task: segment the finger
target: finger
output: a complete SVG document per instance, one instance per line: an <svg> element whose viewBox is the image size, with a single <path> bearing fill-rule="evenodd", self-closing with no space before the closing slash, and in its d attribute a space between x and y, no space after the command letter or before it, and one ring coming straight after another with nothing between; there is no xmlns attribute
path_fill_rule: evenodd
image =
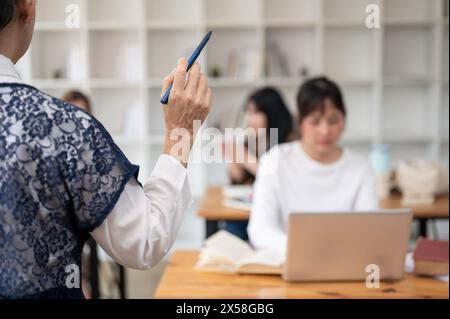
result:
<svg viewBox="0 0 450 319"><path fill-rule="evenodd" d="M185 89L187 91L193 96L196 94L199 80L200 76L200 66L198 63L194 63L194 64L190 70L188 80Z"/></svg>
<svg viewBox="0 0 450 319"><path fill-rule="evenodd" d="M212 101L212 92L211 88L208 88L207 91L205 99L205 104L206 108L210 109Z"/></svg>
<svg viewBox="0 0 450 319"><path fill-rule="evenodd" d="M180 58L174 75L173 88L173 90L179 92L183 92L184 90L186 80L187 66L187 60L184 58Z"/></svg>
<svg viewBox="0 0 450 319"><path fill-rule="evenodd" d="M168 89L171 83L173 83L174 77L174 71L172 71L172 73L168 75L163 79L163 83L161 95L161 99L163 97L165 93Z"/></svg>
<svg viewBox="0 0 450 319"><path fill-rule="evenodd" d="M205 99L208 87L208 82L206 77L204 74L200 74L199 82L198 84L197 91L196 95L198 100L199 101L203 102Z"/></svg>

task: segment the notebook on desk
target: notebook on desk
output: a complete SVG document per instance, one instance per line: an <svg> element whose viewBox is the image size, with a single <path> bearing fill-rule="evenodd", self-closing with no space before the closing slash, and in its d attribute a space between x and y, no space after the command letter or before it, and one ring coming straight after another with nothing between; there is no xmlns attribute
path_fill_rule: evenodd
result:
<svg viewBox="0 0 450 319"><path fill-rule="evenodd" d="M222 188L222 193L223 197L222 204L225 207L241 210L249 211L251 210L252 202L253 191L252 186L244 185L233 185Z"/></svg>

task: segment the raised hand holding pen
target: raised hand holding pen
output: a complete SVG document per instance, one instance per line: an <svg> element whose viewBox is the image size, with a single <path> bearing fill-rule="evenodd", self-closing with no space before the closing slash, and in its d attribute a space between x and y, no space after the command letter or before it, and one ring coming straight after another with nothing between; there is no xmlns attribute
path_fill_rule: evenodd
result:
<svg viewBox="0 0 450 319"><path fill-rule="evenodd" d="M202 40L190 57L187 62L187 71L189 71L191 67L192 67L210 39L213 31L209 31L203 38ZM163 104L167 104L168 102L172 87L172 85L169 85L166 90L164 94L162 95L161 102Z"/></svg>
<svg viewBox="0 0 450 319"><path fill-rule="evenodd" d="M201 68L198 63L194 63L187 78L188 64L186 58L181 58L178 62L177 68L163 80L163 87L161 97L163 97L168 88L172 85L170 96L167 105L163 105L165 121L165 139L163 153L172 156L186 166L191 148L195 138L194 125L194 121L198 120L203 124L210 110L212 98L212 92L208 85L207 77L201 72ZM186 129L188 136L182 138L182 141L176 140L172 134L177 129ZM180 145L182 150L180 155Z"/></svg>

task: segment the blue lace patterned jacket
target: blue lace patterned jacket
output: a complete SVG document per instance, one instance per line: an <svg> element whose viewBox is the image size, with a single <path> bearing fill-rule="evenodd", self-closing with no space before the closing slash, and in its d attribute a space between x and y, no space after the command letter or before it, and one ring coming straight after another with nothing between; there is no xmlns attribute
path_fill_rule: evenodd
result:
<svg viewBox="0 0 450 319"><path fill-rule="evenodd" d="M129 162L100 123L87 113L48 95L30 86L19 84L0 84L0 298L83 298L81 288L71 288L68 269L81 268L80 264L82 247L90 232L100 225L114 206L129 179L137 176L138 168Z"/></svg>

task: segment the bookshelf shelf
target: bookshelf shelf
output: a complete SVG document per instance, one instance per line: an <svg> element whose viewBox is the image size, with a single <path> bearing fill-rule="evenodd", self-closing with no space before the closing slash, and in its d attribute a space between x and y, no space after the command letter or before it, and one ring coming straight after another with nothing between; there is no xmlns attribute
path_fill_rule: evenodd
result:
<svg viewBox="0 0 450 319"><path fill-rule="evenodd" d="M430 27L438 23L439 21L438 19L426 18L419 19L409 18L405 18L399 19L401 18L387 19L385 22L385 26L390 27L421 27L419 26L425 27L429 26Z"/></svg>
<svg viewBox="0 0 450 319"><path fill-rule="evenodd" d="M82 82L76 82L67 80L63 80L43 79L36 78L34 79L33 80L33 84L40 88L48 88L53 89L51 88L58 89L67 89L73 87L78 87L82 85Z"/></svg>
<svg viewBox="0 0 450 319"><path fill-rule="evenodd" d="M100 79L136 81L143 78L142 65L143 60L142 51L142 45L138 33L130 30L124 30L110 31L94 31L90 33L90 71L91 69L90 77L94 79Z"/></svg>
<svg viewBox="0 0 450 319"><path fill-rule="evenodd" d="M224 31L229 30L235 30L239 31L243 29L256 29L256 26L257 27L255 23L251 21L241 21L235 22L224 20L211 20L206 23L206 27L209 29L213 29L217 31L224 30Z"/></svg>
<svg viewBox="0 0 450 319"><path fill-rule="evenodd" d="M39 31L34 34L34 41L31 48L32 54L32 61L31 76L36 79L55 80L67 80L76 81L80 80L85 76L77 65L83 59L81 47L82 43L81 34L77 31L72 30L71 32L56 30L57 31L48 30L46 31Z"/></svg>
<svg viewBox="0 0 450 319"><path fill-rule="evenodd" d="M264 0L264 14L263 19L268 23L280 22L283 23L300 23L315 24L315 22L319 16L319 12L318 1L310 0Z"/></svg>
<svg viewBox="0 0 450 319"><path fill-rule="evenodd" d="M343 0L339 1L329 0L323 0L323 15L325 22L330 22L335 23L339 22L348 23L355 23L357 22L361 24L365 21L365 9L367 5L375 2L367 0Z"/></svg>
<svg viewBox="0 0 450 319"><path fill-rule="evenodd" d="M229 0L225 1L221 0L208 0L204 2L206 15L205 19L208 24L215 21L227 21L231 23L256 23L260 18L260 0L248 0L244 1L238 0Z"/></svg>
<svg viewBox="0 0 450 319"><path fill-rule="evenodd" d="M442 43L442 65L441 70L442 70L441 74L443 78L447 80L447 84L448 84L449 70L449 29L448 24L443 28Z"/></svg>
<svg viewBox="0 0 450 319"><path fill-rule="evenodd" d="M265 27L274 29L277 28L312 28L317 27L317 23L308 21L303 21L305 22L299 21L279 20L270 20L264 22Z"/></svg>
<svg viewBox="0 0 450 319"><path fill-rule="evenodd" d="M86 11L84 5L86 0L44 0L36 2L36 6L37 10L36 13L38 20L38 24L46 24L49 26L54 25L64 25L66 18L66 9L70 5L75 5L79 7L82 20L85 16Z"/></svg>
<svg viewBox="0 0 450 319"><path fill-rule="evenodd" d="M113 135L126 135L126 134L139 136L147 133L141 128L133 128L133 121L138 119L138 115L130 114L129 110L143 108L143 102L139 93L140 88L114 88L113 90L106 88L96 88L91 90L93 114L102 122L107 130Z"/></svg>
<svg viewBox="0 0 450 319"><path fill-rule="evenodd" d="M200 27L200 24L187 21L151 21L146 23L146 26L147 30L154 31L165 31L172 30L176 31L183 30L198 30Z"/></svg>
<svg viewBox="0 0 450 319"><path fill-rule="evenodd" d="M182 56L189 56L194 49L196 44L192 42L192 39L198 39L200 34L195 30L162 30L154 31L152 30L147 32L147 49L148 57L147 55L148 67L148 77L153 78L163 78L175 68L179 57ZM166 58L162 60L160 57L162 56Z"/></svg>
<svg viewBox="0 0 450 319"><path fill-rule="evenodd" d="M360 80L372 79L375 73L374 66L375 55L374 57L375 47L373 32L361 27L357 29L340 28L327 30L324 42L324 65L325 73L333 77ZM356 54L349 54L349 52L359 52Z"/></svg>
<svg viewBox="0 0 450 319"><path fill-rule="evenodd" d="M346 121L346 133L352 136L360 136L365 137L370 136L370 133L374 131L375 128L373 123L374 107L373 89L371 85L343 85L342 88L348 113Z"/></svg>
<svg viewBox="0 0 450 319"><path fill-rule="evenodd" d="M142 23L138 22L116 22L118 23L108 21L104 22L99 21L101 22L89 22L88 25L88 29L94 31L126 31L124 30L130 31L134 31L134 32L138 31L141 27Z"/></svg>
<svg viewBox="0 0 450 319"><path fill-rule="evenodd" d="M433 42L432 27L414 26L397 26L393 27L385 27L385 33L384 54L385 58L384 75L405 76L420 76L424 77L432 75L429 72L433 72L431 62L432 47L434 48Z"/></svg>
<svg viewBox="0 0 450 319"><path fill-rule="evenodd" d="M269 61L274 61L267 64L267 77L279 76L288 78L304 76L303 77L318 73L319 67L319 62L315 53L315 49L317 45L317 38L315 28L306 27L308 28L268 28L266 31L266 40L265 38L266 47L265 51Z"/></svg>
<svg viewBox="0 0 450 319"><path fill-rule="evenodd" d="M231 77L223 77L219 78L210 78L209 81L210 86L214 88L223 88L244 87L255 87L261 85L264 83L263 79L247 80L238 79Z"/></svg>
<svg viewBox="0 0 450 319"><path fill-rule="evenodd" d="M141 179L146 180L161 150L164 130L163 112L159 103L162 78L174 68L179 56L188 56L208 29L214 30L213 39L199 59L214 91L213 106L207 125L220 128L240 126L239 118L248 95L257 88L267 85L279 88L292 113L296 113L296 94L301 83L309 76L326 75L341 85L349 113L343 144L366 156L372 142L391 143L395 162L415 156L443 161L448 159L449 106L448 97L449 46L448 41L448 0L156 0L39 0L37 4L36 34L29 54L20 61L20 72L25 80L51 94L61 96L67 89L78 88L87 92L92 99L95 114L110 131L132 161L141 166ZM194 196L201 195L206 184L227 182L226 173L224 165L193 165ZM380 30L367 29L364 24L368 3L380 4L382 20ZM65 26L67 5L76 5L80 11L80 28L70 29ZM272 53L274 44L284 57L288 72L274 72L278 55Z"/></svg>
<svg viewBox="0 0 450 319"><path fill-rule="evenodd" d="M127 23L133 23L136 21L141 21L143 16L143 2L140 0L129 0L125 1L121 0L99 0L91 1L87 1L88 8L87 13L87 17L89 22L96 22L105 23L105 22L122 24Z"/></svg>
<svg viewBox="0 0 450 319"><path fill-rule="evenodd" d="M257 32L256 28L246 28L242 29L220 29L214 31L214 37L215 45L206 47L206 63L207 69L210 73L216 70L222 77L240 79L253 80L261 77L261 67L262 65L260 44L257 37Z"/></svg>
<svg viewBox="0 0 450 319"><path fill-rule="evenodd" d="M67 31L67 28L64 22L60 21L62 22L40 22L36 23L35 28L35 29L37 32L48 31L59 31L64 32L62 31Z"/></svg>
<svg viewBox="0 0 450 319"><path fill-rule="evenodd" d="M324 27L329 29L348 28L346 29L359 28L359 29L364 25L362 21L358 20L337 20L339 19L334 20L330 19L331 20L326 20L324 23Z"/></svg>
<svg viewBox="0 0 450 319"><path fill-rule="evenodd" d="M215 90L214 101L214 106L212 109L208 118L208 123L210 127L219 128L222 132L227 127L236 127L240 122L239 116L244 107L245 102L249 93L253 91L256 88L236 87L231 88L229 87L223 87Z"/></svg>
<svg viewBox="0 0 450 319"><path fill-rule="evenodd" d="M431 136L431 113L427 106L430 100L432 94L432 90L430 86L416 85L405 85L394 87L386 87L384 91L383 111L383 132L388 136L392 135L409 136ZM401 121L398 119L404 119Z"/></svg>
<svg viewBox="0 0 450 319"><path fill-rule="evenodd" d="M420 76L385 76L383 79L383 83L387 86L393 86L412 85L428 85L432 84L435 79L431 77L427 76L422 76L418 75Z"/></svg>
<svg viewBox="0 0 450 319"><path fill-rule="evenodd" d="M154 0L150 1L144 1L145 3L146 21L152 23L169 24L173 23L178 24L197 24L202 19L201 14L203 5L202 0L192 0L188 1L182 0Z"/></svg>
<svg viewBox="0 0 450 319"><path fill-rule="evenodd" d="M101 89L134 88L139 88L141 85L141 81L125 80L118 80L113 78L107 79L109 78L105 78L103 79L91 79L89 82L90 87L94 89Z"/></svg>
<svg viewBox="0 0 450 319"><path fill-rule="evenodd" d="M429 19L433 19L435 16L434 12L440 1L432 0L391 0L387 1L384 1L384 10L386 17L386 21L395 20L400 20L421 21Z"/></svg>
<svg viewBox="0 0 450 319"><path fill-rule="evenodd" d="M160 101L161 89L157 88L153 88L148 90L148 102L147 106L148 114L146 121L148 124L148 133L151 135L159 135L163 134L164 130L164 123L163 110L160 105Z"/></svg>

